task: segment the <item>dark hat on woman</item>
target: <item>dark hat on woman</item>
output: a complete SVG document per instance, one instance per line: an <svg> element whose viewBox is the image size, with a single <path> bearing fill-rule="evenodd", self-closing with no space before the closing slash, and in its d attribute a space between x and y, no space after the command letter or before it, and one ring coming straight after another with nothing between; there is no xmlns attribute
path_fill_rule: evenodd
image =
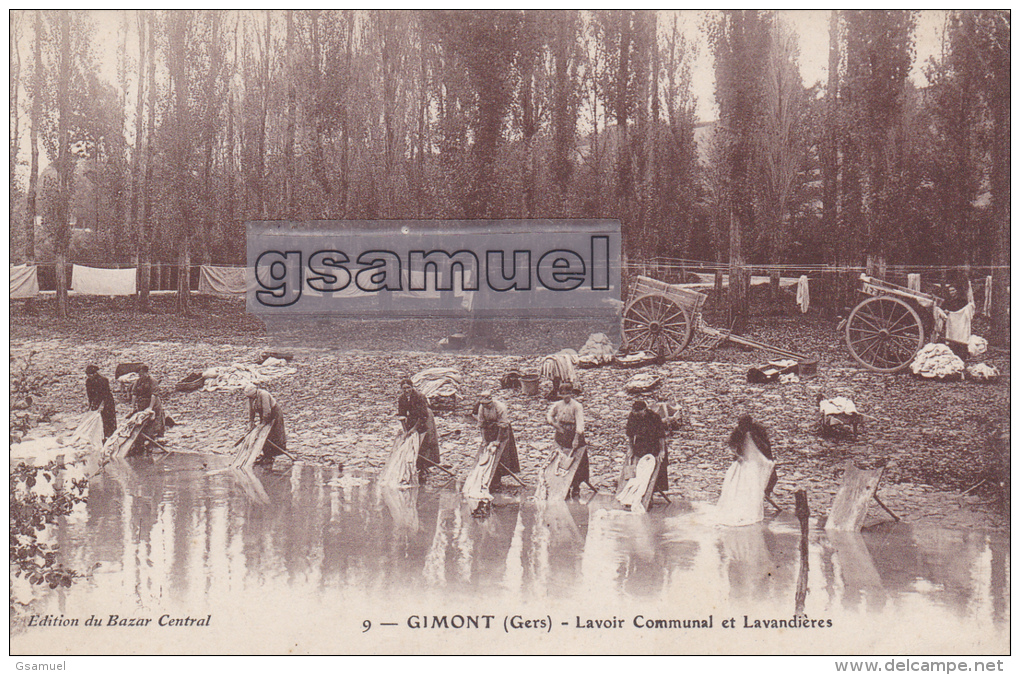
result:
<svg viewBox="0 0 1020 675"><path fill-rule="evenodd" d="M85 372L88 376L95 373L98 373L100 369L97 365L91 364L86 367Z"/></svg>

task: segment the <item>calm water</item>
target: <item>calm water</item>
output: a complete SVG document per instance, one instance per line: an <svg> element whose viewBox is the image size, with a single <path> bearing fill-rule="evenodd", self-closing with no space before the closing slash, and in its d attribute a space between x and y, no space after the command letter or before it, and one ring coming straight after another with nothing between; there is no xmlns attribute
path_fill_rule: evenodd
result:
<svg viewBox="0 0 1020 675"><path fill-rule="evenodd" d="M500 496L488 517L475 519L452 485L387 491L324 467L297 465L245 474L224 469L228 458L175 454L159 459L138 459L109 466L91 482L89 498L53 535L69 567L92 573L69 589L44 592L30 612L37 624L49 615L79 624L65 627L15 625L12 636L12 653L295 652L305 653L582 651L884 653L999 653L1009 651L1009 541L1003 535L889 524L863 534L828 534L812 525L807 548L806 586L797 584L803 574L798 523L789 514L756 526L728 529L707 524L708 505L673 504L644 515L606 513L597 503L538 504ZM822 627L753 627L755 620L792 620L798 606ZM111 614L146 625L109 626ZM442 628L442 617L470 625L463 629ZM648 628L656 619L682 627ZM589 619L610 627L585 628ZM411 628L439 621L440 628ZM93 615L102 626L84 626Z"/></svg>

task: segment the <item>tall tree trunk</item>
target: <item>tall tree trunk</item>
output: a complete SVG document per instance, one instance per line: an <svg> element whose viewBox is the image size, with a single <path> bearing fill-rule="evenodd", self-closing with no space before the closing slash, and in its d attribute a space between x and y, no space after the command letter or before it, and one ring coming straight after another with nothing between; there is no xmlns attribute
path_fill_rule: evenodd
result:
<svg viewBox="0 0 1020 675"><path fill-rule="evenodd" d="M424 215L425 191L424 165L427 145L426 130L426 114L428 90L427 85L427 75L425 13L419 10L418 15L419 45L419 70L417 124L415 163L415 182L414 186L416 217L421 219Z"/></svg>
<svg viewBox="0 0 1020 675"><path fill-rule="evenodd" d="M190 249L191 237L185 234L181 237L178 249L178 268L177 291L177 310L180 314L187 315L190 313L190 281L191 253Z"/></svg>
<svg viewBox="0 0 1020 675"><path fill-rule="evenodd" d="M731 210L730 217L729 296L729 321L735 334L741 334L746 330L749 310L748 301L748 284L749 280L742 248L741 218L734 216Z"/></svg>
<svg viewBox="0 0 1020 675"><path fill-rule="evenodd" d="M16 229L13 225L17 222L16 213L16 208L18 201L18 189L16 177L17 160L20 143L20 127L19 94L21 78L21 62L20 39L23 14L19 11L13 11L10 16L9 46L10 56L10 120L11 124L10 139L9 173L10 189L9 218L10 252L14 258L14 241Z"/></svg>
<svg viewBox="0 0 1020 675"><path fill-rule="evenodd" d="M996 12L993 17L995 52L992 56L992 89L989 103L992 119L992 162L991 171L992 213L995 236L993 261L992 320L993 339L1000 344L1010 345L1010 322L1011 192L1011 125L1010 36L1009 20L1005 13Z"/></svg>
<svg viewBox="0 0 1020 675"><path fill-rule="evenodd" d="M235 236L244 236L237 224L237 164L235 156L235 93L233 87L233 79L234 67L231 66L229 82L227 86L227 123L225 156L225 177L227 194L225 219L228 229L228 238ZM239 27L239 19L235 21L234 34L234 45L231 64L236 64L239 59L239 53L237 48Z"/></svg>
<svg viewBox="0 0 1020 675"><path fill-rule="evenodd" d="M839 153L838 140L840 136L838 132L839 118L839 75L840 53L839 18L839 10L832 10L830 16L829 31L828 79L826 87L826 114L821 157L823 185L823 226L831 232L838 232L839 219L838 208L838 161ZM840 259L832 262L842 262Z"/></svg>
<svg viewBox="0 0 1020 675"><path fill-rule="evenodd" d="M297 104L296 84L297 76L295 69L295 34L293 10L287 10L286 15L286 46L285 50L287 65L286 69L288 86L287 93L285 141L284 145L285 189L284 201L285 205L285 217L290 218L297 218L297 210L294 149L295 143Z"/></svg>
<svg viewBox="0 0 1020 675"><path fill-rule="evenodd" d="M630 11L619 11L618 16L618 65L615 80L615 96L614 109L618 139L616 195L618 208L621 217L625 217L624 208L627 199L632 195L630 157L628 137L628 119L630 108L630 60L632 29ZM633 236L633 231L625 220L625 232L629 231Z"/></svg>
<svg viewBox="0 0 1020 675"><path fill-rule="evenodd" d="M209 45L209 69L207 73L205 84L206 113L202 133L203 158L201 180L203 209L199 234L200 262L208 264L211 260L213 234L217 220L217 199L214 193L214 182L212 174L221 101L217 89L222 63L222 54L220 42L220 13L214 10L211 14L211 37Z"/></svg>
<svg viewBox="0 0 1020 675"><path fill-rule="evenodd" d="M26 262L35 262L35 227L37 216L37 201L39 170L39 147L38 134L42 119L42 99L44 84L44 75L42 57L42 19L40 10L36 10L34 25L35 40L34 55L34 67L32 91L32 102L30 128L30 170L25 219L26 240L25 245L25 254Z"/></svg>
<svg viewBox="0 0 1020 675"><path fill-rule="evenodd" d="M524 185L523 195L524 201L524 215L529 218L533 215L535 207L535 194L536 190L534 137L538 130L538 123L536 116L534 97L534 82L535 54L530 53L522 56L523 62L521 70L522 80L521 84L522 92L522 131L523 149L525 154Z"/></svg>
<svg viewBox="0 0 1020 675"><path fill-rule="evenodd" d="M135 121L135 143L131 156L129 191L129 226L134 244L134 260L139 272L139 292L144 283L147 295L148 287L147 270L142 267L142 246L141 223L139 223L142 180L142 159L145 146L144 123L144 100L146 55L145 24L144 15L139 11L137 15L138 48L139 52Z"/></svg>
<svg viewBox="0 0 1020 675"><path fill-rule="evenodd" d="M347 218L348 212L351 179L350 174L351 117L349 113L350 104L346 99L342 105L341 124L343 137L340 173L341 171L340 214L342 218ZM351 81L353 77L352 65L353 55L353 37L354 19L352 10L344 10L346 29L344 89L344 98L347 99Z"/></svg>
<svg viewBox="0 0 1020 675"><path fill-rule="evenodd" d="M140 276L139 283L139 310L145 312L149 311L149 296L152 275L151 258L153 228L151 223L152 213L153 172L155 160L155 145L154 141L157 97L157 80L153 75L155 71L155 15L150 11L146 17L148 26L147 35L147 55L149 77L148 86L148 115L146 133L144 168L142 187L142 198L139 222Z"/></svg>
<svg viewBox="0 0 1020 675"><path fill-rule="evenodd" d="M269 218L267 192L268 184L266 172L266 132L269 101L269 77L271 26L271 14L267 10L264 38L261 55L261 105L259 113L259 120L257 144L256 169L257 190L256 195L258 206L258 211L262 219Z"/></svg>
<svg viewBox="0 0 1020 675"><path fill-rule="evenodd" d="M572 104L574 94L571 73L570 60L576 37L576 25L577 17L574 9L556 13L556 27L554 52L555 80L552 107L553 154L551 167L554 184L559 194L558 208L563 208L572 170L570 152L574 139L576 120L573 114L576 109Z"/></svg>
<svg viewBox="0 0 1020 675"><path fill-rule="evenodd" d="M70 29L70 15L66 10L58 13L59 33L59 61L57 98L58 118L58 150L57 167L59 182L57 213L57 221L55 225L54 242L57 266L56 311L59 318L68 318L68 283L65 266L70 242L70 203L73 178L73 161L70 148L70 119L72 113L70 103L71 40Z"/></svg>
<svg viewBox="0 0 1020 675"><path fill-rule="evenodd" d="M194 229L192 221L190 168L191 128L189 108L189 91L188 64L185 49L190 33L189 23L193 19L186 13L175 13L168 16L167 46L170 83L174 106L173 111L171 165L173 173L173 201L177 220L175 242L178 254L178 278L176 298L176 310L186 316L190 311L190 247Z"/></svg>
<svg viewBox="0 0 1020 675"><path fill-rule="evenodd" d="M311 100L313 108L314 132L312 138L312 175L324 193L323 207L325 217L331 217L335 215L332 202L332 185L325 155L324 138L325 116L321 109L323 93L322 84L322 39L320 27L319 10L310 10L310 23L312 58Z"/></svg>

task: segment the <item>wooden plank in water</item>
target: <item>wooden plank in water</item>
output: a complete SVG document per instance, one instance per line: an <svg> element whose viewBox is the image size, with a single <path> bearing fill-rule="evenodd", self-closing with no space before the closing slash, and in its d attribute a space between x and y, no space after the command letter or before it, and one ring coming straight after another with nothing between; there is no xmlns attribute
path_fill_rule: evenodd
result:
<svg viewBox="0 0 1020 675"><path fill-rule="evenodd" d="M872 470L863 470L856 467L850 459L845 466L845 472L841 486L833 501L825 529L830 530L856 532L862 530L870 502L876 493L884 468Z"/></svg>
<svg viewBox="0 0 1020 675"><path fill-rule="evenodd" d="M587 449L585 445L572 451L570 464L565 470L561 468L561 458L565 456L558 448L554 449L551 457L546 466L542 471L539 478L539 483L535 493L535 499L539 501L565 501L568 497L571 485L582 461L586 457Z"/></svg>
<svg viewBox="0 0 1020 675"><path fill-rule="evenodd" d="M508 425L505 431L501 430L499 438L490 444L483 443L476 457L474 465L467 475L462 488L462 494L467 497L478 499L491 498L491 495L485 496L492 488L497 470L504 453L515 441L512 429ZM487 447L496 444L492 450Z"/></svg>
<svg viewBox="0 0 1020 675"><path fill-rule="evenodd" d="M659 474L662 469L662 453L654 456L654 466L643 485L636 486L639 491L640 499L636 500L630 499L635 487L630 485L630 480L637 480L636 475L627 480L622 480L625 475L625 464L620 473L621 479L618 484L618 490L616 496L618 502L636 512L647 512L652 500ZM636 508L637 502L641 505L640 510Z"/></svg>
<svg viewBox="0 0 1020 675"><path fill-rule="evenodd" d="M240 468L251 470L254 466L255 462L261 453L271 431L272 427L272 422L267 422L256 427L249 431L243 440L230 465L233 468Z"/></svg>

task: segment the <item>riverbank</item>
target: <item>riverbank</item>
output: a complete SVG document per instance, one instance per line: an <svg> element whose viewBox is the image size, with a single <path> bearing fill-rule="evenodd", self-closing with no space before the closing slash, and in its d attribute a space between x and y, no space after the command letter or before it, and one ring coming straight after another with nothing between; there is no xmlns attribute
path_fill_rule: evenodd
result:
<svg viewBox="0 0 1020 675"><path fill-rule="evenodd" d="M768 428L780 466L776 500L792 510L794 490L807 489L813 514L826 514L846 462L886 467L880 491L883 502L908 522L936 523L943 526L1008 530L1009 520L998 479L1004 475L1008 494L1008 442L1003 453L999 435L1009 433L1009 354L999 351L985 358L1005 375L997 384L947 383L868 372L853 366L831 321L813 315L756 317L749 335L779 345L796 345L820 359L818 376L791 384L748 384L747 367L767 361L767 354L731 348L684 352L684 359L636 371L608 367L581 371L593 480L602 492L612 490L626 443L622 430L633 398L622 391L625 381L637 372L654 371L664 383L645 398L675 402L686 410L687 423L670 437L670 494L697 501L715 501L731 456L724 443L740 415L749 414ZM580 348L592 326L516 322L502 327L507 351L442 352L436 343L449 332L450 322L416 321L374 324L333 324L312 344L289 346L297 374L273 380L267 386L285 407L289 449L300 461L375 472L383 466L395 431L395 406L400 378L429 367L455 367L465 375L457 410L436 414L444 464L463 478L478 447L478 434L467 415L481 390L498 388L501 375L511 368L533 369L550 346ZM23 358L34 352L32 369L47 385L34 399L31 411L43 425L27 433L36 436L73 425L85 408L83 367L94 362L110 377L119 362L146 362L162 384L167 412L180 424L167 433L166 444L173 449L226 454L244 431L247 410L240 392L172 392L173 384L195 370L253 360L279 343L235 301L209 301L186 320L167 312L141 316L130 309L75 307L75 322L12 313L12 357ZM533 487L539 466L552 449L552 434L543 421L548 401L503 389L520 448L522 476ZM867 417L861 434L828 438L818 435L818 397L849 396ZM875 506L870 513L874 521L888 517ZM120 402L117 415L122 419L128 406Z"/></svg>

